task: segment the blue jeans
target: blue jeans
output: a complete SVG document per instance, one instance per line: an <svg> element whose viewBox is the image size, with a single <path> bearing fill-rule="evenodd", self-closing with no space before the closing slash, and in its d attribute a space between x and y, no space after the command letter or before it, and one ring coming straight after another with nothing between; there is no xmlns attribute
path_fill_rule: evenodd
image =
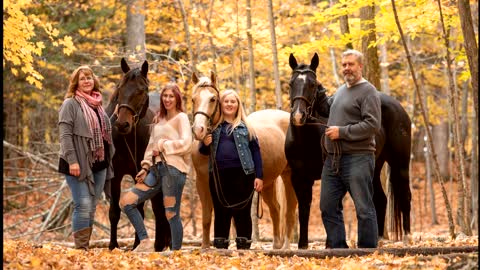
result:
<svg viewBox="0 0 480 270"><path fill-rule="evenodd" d="M130 190L138 196L137 202L132 204L126 205L122 209L125 213L134 227L139 238L141 240L148 238L148 235L141 215L137 208L136 208L138 204L152 198L161 191L163 195L165 207L165 213L167 216L171 231L172 245L172 250L178 250L181 248L183 240L183 225L180 216L180 207L183 190L186 180L186 174L172 166L168 165L168 171L170 176L168 178L167 169L161 162L156 164L161 176L161 179L157 181L156 185L145 191L134 187ZM175 203L171 206L165 203L165 197L175 197ZM149 172L146 177L155 177L152 172ZM174 213L173 217L169 218L168 212Z"/></svg>
<svg viewBox="0 0 480 270"><path fill-rule="evenodd" d="M97 202L101 197L105 183L107 169L103 169L103 170L93 173L94 182L95 184L94 189L95 195L91 195L86 181L79 181L77 177L69 175L65 175L67 183L72 194L74 206L72 220L72 228L74 233L82 229L93 226L94 218Z"/></svg>
<svg viewBox="0 0 480 270"><path fill-rule="evenodd" d="M321 187L320 208L323 222L327 235L327 241L326 246L329 248L347 248L345 228L343 216L342 200L348 190L353 200L355 206L357 219L357 232L358 236L357 243L359 248L376 248L378 240L378 231L376 213L373 201L373 186L372 181L374 172L375 158L373 154L342 154L339 164L339 170L338 175L332 165L332 155L328 156L324 164L321 180L322 180Z"/></svg>

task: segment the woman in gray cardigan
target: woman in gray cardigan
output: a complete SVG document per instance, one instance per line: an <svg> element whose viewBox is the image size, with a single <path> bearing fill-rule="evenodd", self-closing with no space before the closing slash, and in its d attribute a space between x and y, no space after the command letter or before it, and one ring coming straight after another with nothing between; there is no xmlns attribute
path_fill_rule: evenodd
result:
<svg viewBox="0 0 480 270"><path fill-rule="evenodd" d="M114 153L114 147L112 141L112 129L109 119L102 106L99 81L89 66L80 66L71 74L69 86L59 113L60 151L59 172L65 174L66 180L72 194L74 205L72 224L75 248L80 249L88 249L97 202L101 196L106 180L113 178L113 171L111 160Z"/></svg>

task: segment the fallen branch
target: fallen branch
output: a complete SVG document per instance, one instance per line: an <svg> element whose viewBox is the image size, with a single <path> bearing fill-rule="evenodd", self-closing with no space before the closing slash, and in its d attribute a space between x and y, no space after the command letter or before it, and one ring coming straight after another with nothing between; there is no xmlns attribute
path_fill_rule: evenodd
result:
<svg viewBox="0 0 480 270"><path fill-rule="evenodd" d="M23 150L19 147L11 144L7 142L4 139L3 143L3 147L6 148L10 149L14 151L23 156L25 156L39 163L56 172L58 171L58 165L53 164L50 162L38 156Z"/></svg>

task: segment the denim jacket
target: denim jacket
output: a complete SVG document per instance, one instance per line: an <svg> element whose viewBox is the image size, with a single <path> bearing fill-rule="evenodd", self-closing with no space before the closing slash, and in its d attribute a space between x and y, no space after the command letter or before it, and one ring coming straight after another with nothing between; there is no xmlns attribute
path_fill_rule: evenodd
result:
<svg viewBox="0 0 480 270"><path fill-rule="evenodd" d="M244 171L247 175L255 172L255 167L253 159L252 154L249 147L249 133L246 126L243 122L233 130L233 134L236 147L242 166ZM217 152L222 125L220 125L212 132L213 142L213 157L214 159ZM209 171L212 171L212 164L209 164Z"/></svg>

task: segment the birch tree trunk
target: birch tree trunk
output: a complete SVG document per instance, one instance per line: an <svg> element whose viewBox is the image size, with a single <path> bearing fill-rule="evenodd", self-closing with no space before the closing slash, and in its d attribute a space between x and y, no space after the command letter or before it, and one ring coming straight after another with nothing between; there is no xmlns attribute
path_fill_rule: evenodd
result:
<svg viewBox="0 0 480 270"><path fill-rule="evenodd" d="M278 58L276 38L275 23L273 13L273 5L272 0L268 0L268 14L270 29L271 43L272 49L274 78L275 88L276 104L276 108L280 110L283 108L282 101L282 97L280 80L278 62Z"/></svg>
<svg viewBox="0 0 480 270"><path fill-rule="evenodd" d="M145 0L127 0L127 16L126 21L127 27L126 36L127 54L131 55L136 61L141 62L146 61L145 40Z"/></svg>
<svg viewBox="0 0 480 270"><path fill-rule="evenodd" d="M248 51L249 57L249 70L250 92L250 105L249 112L251 112L255 111L256 105L256 98L255 79L254 58L253 45L252 28L251 5L251 0L246 0L246 13L247 27L246 32L247 30Z"/></svg>

